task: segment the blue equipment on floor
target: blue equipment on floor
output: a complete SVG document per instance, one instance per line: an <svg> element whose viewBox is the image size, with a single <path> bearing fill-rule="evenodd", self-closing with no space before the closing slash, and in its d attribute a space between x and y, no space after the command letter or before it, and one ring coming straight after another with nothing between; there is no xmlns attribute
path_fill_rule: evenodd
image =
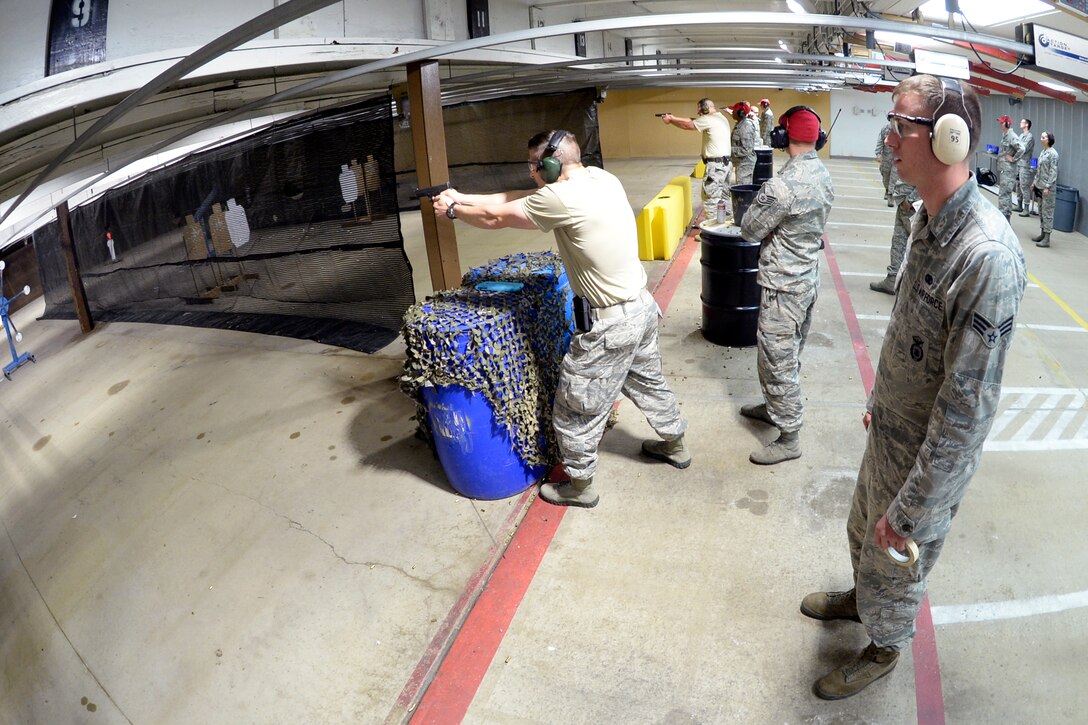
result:
<svg viewBox="0 0 1088 725"><path fill-rule="evenodd" d="M13 372L27 362L35 362L34 356L29 353L17 354L15 343L22 341L22 336L9 317L10 302L22 295L28 295L30 291L29 285L25 286L21 291L9 299L3 295L2 272L6 265L4 261L0 260L0 313L12 356L12 362L4 366L3 371L4 376L10 380Z"/></svg>

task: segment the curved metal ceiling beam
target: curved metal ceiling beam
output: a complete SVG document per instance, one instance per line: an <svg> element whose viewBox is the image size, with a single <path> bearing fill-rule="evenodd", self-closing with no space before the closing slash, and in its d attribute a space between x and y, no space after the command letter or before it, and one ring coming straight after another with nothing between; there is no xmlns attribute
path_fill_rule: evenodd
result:
<svg viewBox="0 0 1088 725"><path fill-rule="evenodd" d="M130 94L79 136L44 168L0 218L0 224L51 174L73 155L91 143L103 131L135 108L141 103L189 73L242 44L284 24L332 4L338 0L287 0L283 4L240 25L210 42L168 68L146 84Z"/></svg>
<svg viewBox="0 0 1088 725"><path fill-rule="evenodd" d="M445 45L365 63L350 69L336 72L270 96L243 105L122 159L120 165L110 170L112 174L146 155L156 153L195 134L212 128L269 104L286 101L322 87L370 73L453 55L481 48L578 33L653 27L724 25L762 26L771 25L809 27L814 26L895 32L982 44L1026 55L1034 51L1032 46L1010 40L938 27L925 26L877 19L816 14L806 15L769 12L710 12L615 18L561 24L454 42ZM65 196L66 200L92 186L100 175ZM26 224L12 237L15 238L40 218L42 214Z"/></svg>

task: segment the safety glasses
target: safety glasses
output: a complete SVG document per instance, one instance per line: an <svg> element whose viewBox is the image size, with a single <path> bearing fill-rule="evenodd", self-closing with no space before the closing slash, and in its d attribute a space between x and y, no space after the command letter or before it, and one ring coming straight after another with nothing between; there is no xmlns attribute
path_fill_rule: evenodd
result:
<svg viewBox="0 0 1088 725"><path fill-rule="evenodd" d="M929 118L918 117L897 113L893 111L887 114L887 119L893 132L898 136L903 137L904 135L902 125L902 121L932 127L935 123L935 119Z"/></svg>

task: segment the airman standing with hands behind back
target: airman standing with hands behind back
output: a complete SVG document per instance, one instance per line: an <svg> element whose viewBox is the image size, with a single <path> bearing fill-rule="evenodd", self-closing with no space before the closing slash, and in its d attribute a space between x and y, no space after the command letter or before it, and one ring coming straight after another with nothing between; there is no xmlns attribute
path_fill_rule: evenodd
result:
<svg viewBox="0 0 1088 725"><path fill-rule="evenodd" d="M1050 247L1050 237L1053 226L1057 192L1058 170L1058 153L1054 147L1056 142L1053 132L1045 131L1040 134L1040 141L1044 149L1040 154L1037 168L1032 187L1040 192L1040 213L1041 227L1039 235L1031 237L1038 247L1046 248Z"/></svg>
<svg viewBox="0 0 1088 725"><path fill-rule="evenodd" d="M751 184L754 174L756 158L755 148L758 144L759 138L758 128L750 116L751 106L744 100L729 107L734 116L736 123L731 137L732 159L735 171L737 184Z"/></svg>
<svg viewBox="0 0 1088 725"><path fill-rule="evenodd" d="M771 108L769 99L764 98L760 100L759 104L761 109L760 114L760 132L762 145L766 147L771 147L771 133L775 123L773 112Z"/></svg>
<svg viewBox="0 0 1088 725"><path fill-rule="evenodd" d="M998 158L999 162L999 209L1008 221L1011 217L1012 207L1012 195L1017 183L1017 167L1019 159L1023 156L1023 147L1019 136L1011 130L1012 120L1009 116L1002 116L997 119L1003 133L999 146Z"/></svg>

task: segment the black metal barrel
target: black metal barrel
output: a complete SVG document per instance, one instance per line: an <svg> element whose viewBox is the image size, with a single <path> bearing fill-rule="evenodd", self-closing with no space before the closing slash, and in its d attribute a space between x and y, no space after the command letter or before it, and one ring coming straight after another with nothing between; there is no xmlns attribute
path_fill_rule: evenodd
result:
<svg viewBox="0 0 1088 725"><path fill-rule="evenodd" d="M773 177L773 149L769 148L759 148L755 149L756 159L752 183L756 185L760 185L765 181Z"/></svg>
<svg viewBox="0 0 1088 725"><path fill-rule="evenodd" d="M760 243L744 241L737 226L704 225L701 232L702 300L702 333L705 339L715 344L734 347L749 347L755 345L760 299L760 290L757 279Z"/></svg>

